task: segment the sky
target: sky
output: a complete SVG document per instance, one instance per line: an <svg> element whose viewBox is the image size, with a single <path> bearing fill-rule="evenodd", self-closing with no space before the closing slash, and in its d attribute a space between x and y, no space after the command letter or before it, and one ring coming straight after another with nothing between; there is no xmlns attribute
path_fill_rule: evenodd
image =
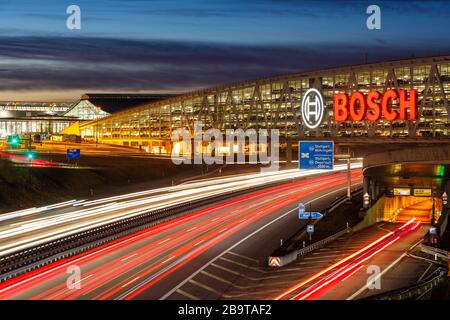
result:
<svg viewBox="0 0 450 320"><path fill-rule="evenodd" d="M404 58L450 54L450 1L361 1L229 0L0 0L0 101L38 101L75 100L86 92L160 92L177 93L244 80L329 67ZM381 10L381 30L369 30L366 26L367 6L377 4ZM69 30L65 24L69 15L65 10L73 4L81 8L81 30Z"/></svg>

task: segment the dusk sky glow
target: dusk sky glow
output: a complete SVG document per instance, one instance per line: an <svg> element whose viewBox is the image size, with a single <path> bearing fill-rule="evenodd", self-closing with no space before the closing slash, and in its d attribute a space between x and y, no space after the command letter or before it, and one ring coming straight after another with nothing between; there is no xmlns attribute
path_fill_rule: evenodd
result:
<svg viewBox="0 0 450 320"><path fill-rule="evenodd" d="M0 4L0 72L3 81L0 90L0 100L76 100L83 92L182 92L242 80L327 67L364 63L366 53L368 62L450 53L450 36L448 32L450 13L450 2L444 1L271 1L193 0L181 1L107 0L92 1L86 0L65 1L3 0ZM382 11L382 30L368 30L366 26L366 9L369 4L378 4ZM81 7L81 30L66 29L67 8L71 3Z"/></svg>

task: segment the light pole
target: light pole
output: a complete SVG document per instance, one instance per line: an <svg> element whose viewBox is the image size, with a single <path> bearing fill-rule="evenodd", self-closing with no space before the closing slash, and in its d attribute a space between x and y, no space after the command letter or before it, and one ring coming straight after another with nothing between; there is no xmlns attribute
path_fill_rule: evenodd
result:
<svg viewBox="0 0 450 320"><path fill-rule="evenodd" d="M347 163L347 199L350 200L351 200L351 161L354 160L362 160L362 158L352 158L349 151L348 154L336 155L335 156L336 159L339 160L345 160Z"/></svg>

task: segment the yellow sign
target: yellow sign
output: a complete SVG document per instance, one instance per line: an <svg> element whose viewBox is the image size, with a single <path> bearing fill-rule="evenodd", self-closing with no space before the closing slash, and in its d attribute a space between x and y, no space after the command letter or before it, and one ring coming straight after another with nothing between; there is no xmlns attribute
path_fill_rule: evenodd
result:
<svg viewBox="0 0 450 320"><path fill-rule="evenodd" d="M409 196L410 194L410 189L408 188L394 188L393 191L394 195L403 196Z"/></svg>
<svg viewBox="0 0 450 320"><path fill-rule="evenodd" d="M423 196L430 197L432 193L431 190L432 189L414 189L414 196Z"/></svg>

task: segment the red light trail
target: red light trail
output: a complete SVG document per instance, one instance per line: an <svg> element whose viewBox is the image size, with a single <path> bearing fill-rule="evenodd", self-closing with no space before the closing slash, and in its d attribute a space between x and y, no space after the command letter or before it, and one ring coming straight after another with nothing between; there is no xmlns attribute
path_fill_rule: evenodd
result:
<svg viewBox="0 0 450 320"><path fill-rule="evenodd" d="M313 299L318 298L323 294L341 282L346 280L363 267L364 263L378 254L401 238L413 231L419 226L420 222L413 218L401 226L379 238L363 248L338 261L334 264L326 268L287 290L273 299L278 300L285 299L298 300ZM309 287L305 288L307 284L311 284ZM318 281L313 283L316 279Z"/></svg>
<svg viewBox="0 0 450 320"><path fill-rule="evenodd" d="M345 172L314 178L267 189L236 198L180 217L122 238L73 257L62 260L21 276L12 279L0 285L0 299L10 299L26 294L28 299L84 299L88 297L94 299L132 299L190 262L209 249L259 220L305 197L334 186L344 184L346 180ZM80 281L82 289L72 290L66 286L66 268L72 265L78 265L83 271ZM361 172L358 170L353 173L352 181L361 180Z"/></svg>

